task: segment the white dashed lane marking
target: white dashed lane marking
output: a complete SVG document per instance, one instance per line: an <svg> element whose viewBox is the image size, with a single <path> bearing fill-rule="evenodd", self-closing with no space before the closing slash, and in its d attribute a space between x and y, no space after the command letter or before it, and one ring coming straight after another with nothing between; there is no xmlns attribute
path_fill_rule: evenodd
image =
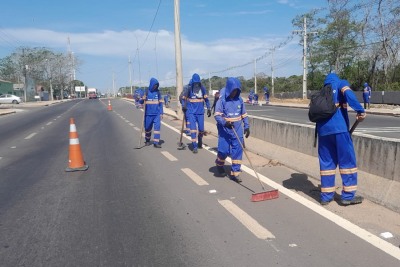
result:
<svg viewBox="0 0 400 267"><path fill-rule="evenodd" d="M50 125L54 122L49 122L45 125Z"/></svg>
<svg viewBox="0 0 400 267"><path fill-rule="evenodd" d="M25 139L27 140L30 139L38 133L33 133L24 138Z"/></svg>
<svg viewBox="0 0 400 267"><path fill-rule="evenodd" d="M261 225L253 218L240 208L231 201L229 200L218 200L219 203L228 211L251 232L258 238L261 239L274 239L275 237L273 234Z"/></svg>
<svg viewBox="0 0 400 267"><path fill-rule="evenodd" d="M178 159L173 156L173 155L166 151L162 151L161 154L162 154L168 159L171 161L178 161Z"/></svg>
<svg viewBox="0 0 400 267"><path fill-rule="evenodd" d="M197 185L201 186L205 185L209 185L208 182L203 179L198 175L190 169L188 168L184 168L182 169L181 169L186 175L194 181Z"/></svg>

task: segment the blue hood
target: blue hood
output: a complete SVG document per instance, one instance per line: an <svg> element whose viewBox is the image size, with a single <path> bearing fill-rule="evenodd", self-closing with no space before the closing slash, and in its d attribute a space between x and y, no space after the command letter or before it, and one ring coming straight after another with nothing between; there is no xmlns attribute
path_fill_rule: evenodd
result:
<svg viewBox="0 0 400 267"><path fill-rule="evenodd" d="M192 80L191 78L192 83L201 83L201 81L200 76L196 73L195 72L192 76Z"/></svg>
<svg viewBox="0 0 400 267"><path fill-rule="evenodd" d="M231 94L233 90L238 89L239 92L238 93L234 99L239 98L241 91L241 84L239 80L239 79L233 77L229 77L227 80L225 88L225 98L228 98L230 94Z"/></svg>
<svg viewBox="0 0 400 267"><path fill-rule="evenodd" d="M159 83L157 79L156 78L152 78L150 79L149 90L151 92L158 91ZM156 90L153 89L154 85L158 84L156 85L158 85Z"/></svg>
<svg viewBox="0 0 400 267"><path fill-rule="evenodd" d="M337 74L333 73L331 73L327 75L324 81L324 86L328 84L331 84L333 90L334 89L338 89L338 87L340 80Z"/></svg>

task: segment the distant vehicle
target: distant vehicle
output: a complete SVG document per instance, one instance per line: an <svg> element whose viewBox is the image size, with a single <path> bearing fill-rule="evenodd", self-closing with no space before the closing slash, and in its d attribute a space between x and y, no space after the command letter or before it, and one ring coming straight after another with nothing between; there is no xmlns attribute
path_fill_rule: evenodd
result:
<svg viewBox="0 0 400 267"><path fill-rule="evenodd" d="M18 103L22 102L21 98L17 96L9 94L3 94L5 95L0 95L0 104L20 104Z"/></svg>
<svg viewBox="0 0 400 267"><path fill-rule="evenodd" d="M89 88L87 89L88 91L88 95L89 99L97 99L97 89L95 88Z"/></svg>

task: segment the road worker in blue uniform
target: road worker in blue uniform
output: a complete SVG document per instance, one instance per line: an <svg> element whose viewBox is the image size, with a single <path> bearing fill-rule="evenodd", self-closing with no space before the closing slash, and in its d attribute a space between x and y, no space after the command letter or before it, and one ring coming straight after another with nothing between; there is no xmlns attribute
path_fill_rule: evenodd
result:
<svg viewBox="0 0 400 267"><path fill-rule="evenodd" d="M264 97L267 105L268 103L269 105L269 90L267 86L266 86L263 88L264 92Z"/></svg>
<svg viewBox="0 0 400 267"><path fill-rule="evenodd" d="M167 93L164 97L164 104L167 109L169 107L170 99L170 95L168 91Z"/></svg>
<svg viewBox="0 0 400 267"><path fill-rule="evenodd" d="M136 89L134 94L135 104L136 108L142 108L142 104L140 103L140 99L142 98L144 94L144 90L140 88L139 88L137 89Z"/></svg>
<svg viewBox="0 0 400 267"><path fill-rule="evenodd" d="M192 81L191 79L188 84L184 86L182 91L179 97L179 101L180 101L182 108L183 113L184 111L185 127L185 134L188 136L190 136L190 123L187 108L187 98L190 85L191 87Z"/></svg>
<svg viewBox="0 0 400 267"><path fill-rule="evenodd" d="M219 173L223 175L225 174L224 167L226 157L230 154L232 161L230 176L231 179L237 182L241 182L242 181L240 177L243 150L234 132L235 130L241 142L243 145L243 135L244 133L246 138L250 135L250 131L247 114L243 100L240 96L241 90L241 82L236 78L229 77L227 80L225 88L221 90L220 97L216 105L215 115L214 116L217 122L219 128L218 149L217 157L215 162ZM244 131L243 129L242 122L244 125Z"/></svg>
<svg viewBox="0 0 400 267"><path fill-rule="evenodd" d="M145 145L148 146L152 144L150 142L153 125L154 125L154 129L153 144L155 148L161 148L160 139L160 134L161 122L163 115L163 102L159 88L159 81L155 78L151 78L148 90L147 89L143 97L142 101L145 105L145 115L144 113L145 118L144 122L145 136Z"/></svg>
<svg viewBox="0 0 400 267"><path fill-rule="evenodd" d="M362 203L363 197L356 195L357 185L357 169L355 153L352 140L349 131L349 120L347 108L348 104L357 114L355 119L362 121L366 116L365 111L359 102L350 87L348 81L340 79L335 73L328 74L324 82L324 86L330 84L332 88L335 103L339 107L334 115L330 118L316 124L318 136L318 153L320 166L321 184L321 205L327 205L333 200L335 192L335 175L337 166L339 165L339 170L342 180L341 205L347 205Z"/></svg>
<svg viewBox="0 0 400 267"><path fill-rule="evenodd" d="M211 113L210 105L207 93L205 87L201 83L200 77L196 72L192 76L192 83L189 87L187 98L187 112L189 113L189 117L191 137L192 145L193 149L193 153L198 153L198 148L202 148L202 140L204 133L204 101L207 108L207 116L210 117Z"/></svg>
<svg viewBox="0 0 400 267"><path fill-rule="evenodd" d="M370 108L371 89L371 87L367 84L369 83L365 83L364 86L363 93L364 109Z"/></svg>

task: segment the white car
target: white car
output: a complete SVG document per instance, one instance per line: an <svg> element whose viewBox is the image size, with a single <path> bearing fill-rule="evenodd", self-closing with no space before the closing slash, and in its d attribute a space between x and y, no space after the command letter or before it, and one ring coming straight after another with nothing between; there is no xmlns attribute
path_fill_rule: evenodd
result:
<svg viewBox="0 0 400 267"><path fill-rule="evenodd" d="M2 94L4 95L0 95L0 104L20 104L18 103L22 102L21 98L17 96L9 94Z"/></svg>

